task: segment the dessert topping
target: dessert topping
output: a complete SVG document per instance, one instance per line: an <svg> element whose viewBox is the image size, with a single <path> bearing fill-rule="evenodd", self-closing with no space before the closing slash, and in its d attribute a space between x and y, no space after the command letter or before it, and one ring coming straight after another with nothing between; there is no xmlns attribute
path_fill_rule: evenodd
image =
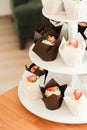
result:
<svg viewBox="0 0 87 130"><path fill-rule="evenodd" d="M79 44L77 40L75 39L70 39L72 40L68 41L68 45L72 45L73 47L77 48Z"/></svg>
<svg viewBox="0 0 87 130"><path fill-rule="evenodd" d="M27 79L29 82L36 82L38 78L36 75L30 75L32 76L28 76Z"/></svg>
<svg viewBox="0 0 87 130"><path fill-rule="evenodd" d="M47 88L47 90L52 91L54 91L58 89L58 87L57 86L54 86Z"/></svg>
<svg viewBox="0 0 87 130"><path fill-rule="evenodd" d="M77 101L82 95L82 91L80 90L75 89L74 92L74 96Z"/></svg>
<svg viewBox="0 0 87 130"><path fill-rule="evenodd" d="M35 65L31 68L31 72L33 72L39 68L37 67L39 66Z"/></svg>
<svg viewBox="0 0 87 130"><path fill-rule="evenodd" d="M52 95L53 94L57 95L61 95L61 91L59 90L58 86L54 86L47 88L45 92L45 96L48 97Z"/></svg>

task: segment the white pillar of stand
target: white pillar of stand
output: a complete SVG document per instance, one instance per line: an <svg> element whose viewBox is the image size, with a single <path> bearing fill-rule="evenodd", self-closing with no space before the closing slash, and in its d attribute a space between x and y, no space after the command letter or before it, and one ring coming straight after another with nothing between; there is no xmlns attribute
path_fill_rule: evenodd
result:
<svg viewBox="0 0 87 130"><path fill-rule="evenodd" d="M72 20L68 22L68 40L72 39L70 38L75 38L76 34L77 36L78 28L78 22L74 20Z"/></svg>
<svg viewBox="0 0 87 130"><path fill-rule="evenodd" d="M78 22L74 20L72 22L72 20L68 22L68 40L69 40L76 37L76 36L78 32ZM72 75L70 86L71 84L71 87L74 81L76 76L78 77L78 75L73 72Z"/></svg>

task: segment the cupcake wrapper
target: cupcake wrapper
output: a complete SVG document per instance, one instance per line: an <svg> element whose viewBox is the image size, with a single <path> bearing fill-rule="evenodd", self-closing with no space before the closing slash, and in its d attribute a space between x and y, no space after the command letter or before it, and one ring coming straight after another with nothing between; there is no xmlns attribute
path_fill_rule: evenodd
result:
<svg viewBox="0 0 87 130"><path fill-rule="evenodd" d="M70 110L71 113L76 116L83 116L83 115L86 115L84 113L87 113L86 107L87 107L87 102L82 103L81 105L78 105L77 103L73 102L73 100L71 100L71 98L68 97L68 96L64 97L64 100L69 110ZM83 112L85 112L83 113Z"/></svg>
<svg viewBox="0 0 87 130"><path fill-rule="evenodd" d="M47 14L55 15L59 13L63 8L63 4L61 0L41 0L43 7L45 10Z"/></svg>
<svg viewBox="0 0 87 130"><path fill-rule="evenodd" d="M52 110L56 110L56 109L60 108L61 104L61 96L59 96L52 94L54 95L52 95L47 98L42 98L43 101L48 109Z"/></svg>
<svg viewBox="0 0 87 130"><path fill-rule="evenodd" d="M33 50L42 60L47 61L52 61L56 59L58 53L58 49L60 44L60 40L59 40L54 44L56 45L50 46L52 45L47 45L43 43L38 41L35 45L33 49Z"/></svg>
<svg viewBox="0 0 87 130"><path fill-rule="evenodd" d="M76 75L74 75L72 79L71 85L67 87L64 94L64 98L63 98L65 103L66 103L67 106L71 113L76 116L85 116L86 113L87 115L87 108L86 110L87 106L87 91L86 84L82 83L82 82L78 76ZM86 98L82 103L78 103L73 100L72 101L71 95L74 91L76 89L81 90L84 94Z"/></svg>
<svg viewBox="0 0 87 130"><path fill-rule="evenodd" d="M84 32L86 40L87 40L87 26L86 29Z"/></svg>
<svg viewBox="0 0 87 130"><path fill-rule="evenodd" d="M87 17L87 1L85 0L77 2L76 2L72 0L68 0L68 3L67 0L63 0L66 13L69 18L73 19L78 18L82 18ZM83 11L83 9L84 9L84 10Z"/></svg>
<svg viewBox="0 0 87 130"><path fill-rule="evenodd" d="M53 110L60 108L61 105L63 100L64 92L67 86L68 85L64 85L60 86L53 78L44 86L46 87L42 87L40 86L41 91L43 99L42 97L42 99L45 104L45 105L48 109ZM57 95L53 94L51 96L47 97L45 95L45 90L50 87L52 86L58 86L61 92L61 95Z"/></svg>
<svg viewBox="0 0 87 130"><path fill-rule="evenodd" d="M87 35L86 33L85 35L85 33L87 26L85 27L86 26L82 26L78 24L78 32L80 32L86 41Z"/></svg>
<svg viewBox="0 0 87 130"><path fill-rule="evenodd" d="M85 52L86 43L84 39L79 32L75 38L76 39L77 39L80 44L82 49L79 50L78 48L74 48L73 46L65 46L67 47L63 48L64 44L66 44L66 41L64 37L63 38L59 48L59 53L61 56L65 64L72 67L77 65L82 62L83 57Z"/></svg>

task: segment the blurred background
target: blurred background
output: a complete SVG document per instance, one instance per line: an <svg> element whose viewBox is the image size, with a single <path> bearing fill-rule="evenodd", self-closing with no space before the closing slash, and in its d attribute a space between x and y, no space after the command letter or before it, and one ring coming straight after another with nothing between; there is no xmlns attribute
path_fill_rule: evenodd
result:
<svg viewBox="0 0 87 130"><path fill-rule="evenodd" d="M22 75L25 69L25 64L29 65L31 62L28 55L30 45L32 44L32 40L31 38L29 42L28 40L25 49L20 49L20 44L19 37L16 31L14 24L14 22L12 22L12 12L10 4L10 0L0 0L0 94L1 94L6 91L12 88L17 86L18 85Z"/></svg>

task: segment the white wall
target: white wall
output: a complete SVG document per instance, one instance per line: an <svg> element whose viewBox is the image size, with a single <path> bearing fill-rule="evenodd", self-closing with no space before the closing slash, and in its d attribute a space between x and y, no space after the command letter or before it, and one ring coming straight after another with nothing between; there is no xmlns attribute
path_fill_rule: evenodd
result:
<svg viewBox="0 0 87 130"><path fill-rule="evenodd" d="M9 15L11 14L10 4L10 0L0 0L0 16Z"/></svg>

